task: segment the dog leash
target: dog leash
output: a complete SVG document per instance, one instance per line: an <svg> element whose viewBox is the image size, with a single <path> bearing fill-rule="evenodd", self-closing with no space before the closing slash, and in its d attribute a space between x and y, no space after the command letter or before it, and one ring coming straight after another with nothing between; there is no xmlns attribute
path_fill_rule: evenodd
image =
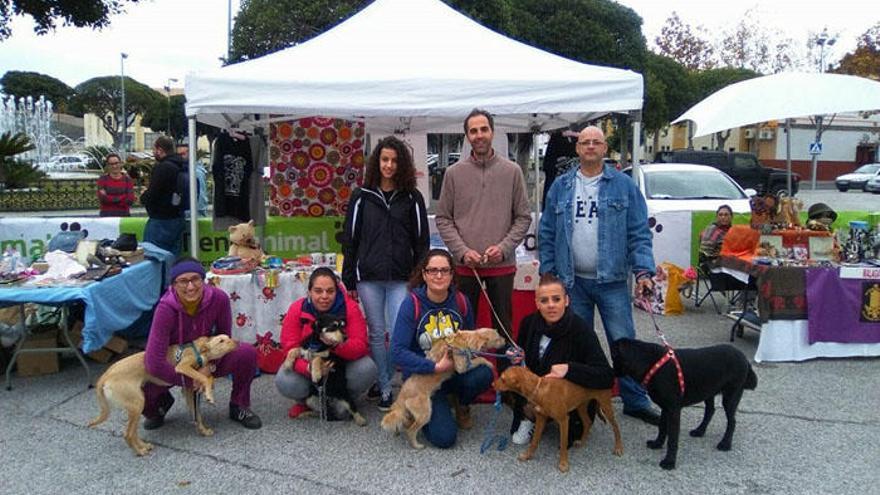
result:
<svg viewBox="0 0 880 495"><path fill-rule="evenodd" d="M480 448L480 453L484 454L489 451L497 441L497 451L501 451L505 450L508 444L508 436L495 433L495 427L502 407L501 402L501 393L496 390L496 396L494 404L494 411L485 432L485 436Z"/></svg>
<svg viewBox="0 0 880 495"><path fill-rule="evenodd" d="M641 297L636 298L636 303L650 315L655 332L663 344L666 349L664 356L660 359L651 367L642 380L641 384L643 388L647 388L657 371L668 362L672 361L675 365L680 394L683 397L685 393L685 383L682 368L679 360L673 348L668 342L664 334L657 323L649 301L645 295Z"/></svg>
<svg viewBox="0 0 880 495"><path fill-rule="evenodd" d="M500 317L495 309L487 290L486 285L479 275L477 269L474 267L470 267L481 289L482 294L485 295L487 303L499 326L504 335L508 340L509 343L516 349L522 350L517 344L505 327ZM474 317L476 321L476 315Z"/></svg>

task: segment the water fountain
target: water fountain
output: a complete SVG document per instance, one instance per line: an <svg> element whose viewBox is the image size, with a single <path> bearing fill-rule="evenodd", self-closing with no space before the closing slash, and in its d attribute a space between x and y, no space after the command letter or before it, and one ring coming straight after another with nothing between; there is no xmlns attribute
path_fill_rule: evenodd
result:
<svg viewBox="0 0 880 495"><path fill-rule="evenodd" d="M16 156L17 159L30 161L35 164L47 161L52 155L57 144L51 130L51 124L53 113L53 105L42 96L35 100L31 96L18 98L17 102L15 97L0 94L0 135L6 132L17 133L21 132L28 136L35 149Z"/></svg>

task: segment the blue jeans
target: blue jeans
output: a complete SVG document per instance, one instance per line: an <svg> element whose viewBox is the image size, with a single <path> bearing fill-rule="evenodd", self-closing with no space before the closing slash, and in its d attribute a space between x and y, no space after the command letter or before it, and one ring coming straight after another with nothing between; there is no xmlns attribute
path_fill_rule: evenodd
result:
<svg viewBox="0 0 880 495"><path fill-rule="evenodd" d="M481 365L463 374L455 374L442 385L440 389L432 397L432 413L430 421L422 430L427 441L438 448L449 448L453 446L457 437L457 425L447 394L456 394L461 405L471 404L478 396L490 386L493 378L492 370L487 366Z"/></svg>
<svg viewBox="0 0 880 495"><path fill-rule="evenodd" d="M604 327L607 340L609 344L621 338L635 339L635 332L632 314L632 304L627 282L623 281L604 283L599 283L595 280L575 277L575 282L570 292L571 306L574 313L581 317L590 326L594 326L594 311L597 306ZM636 381L629 377L620 377L618 381L625 412L630 412L649 408L651 403L644 389Z"/></svg>
<svg viewBox="0 0 880 495"><path fill-rule="evenodd" d="M408 295L407 283L403 281L362 281L357 283L358 296L363 305L368 327L369 343L372 357L378 369L378 383L382 394L390 394L392 390L392 379L394 372L394 366L390 358L386 336L390 337L401 304Z"/></svg>
<svg viewBox="0 0 880 495"><path fill-rule="evenodd" d="M151 243L165 250L170 252L176 257L180 255L182 247L182 236L185 226L185 221L183 217L177 218L165 219L149 218L144 229L143 241Z"/></svg>

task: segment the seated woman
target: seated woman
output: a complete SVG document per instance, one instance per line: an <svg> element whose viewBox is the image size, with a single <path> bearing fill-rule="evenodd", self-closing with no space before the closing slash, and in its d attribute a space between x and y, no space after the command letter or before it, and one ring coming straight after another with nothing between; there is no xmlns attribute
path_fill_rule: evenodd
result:
<svg viewBox="0 0 880 495"><path fill-rule="evenodd" d="M536 304L538 311L523 318L517 337L517 344L523 352L508 351L512 364L519 364L524 361L526 367L540 376L565 379L586 388L597 389L612 388L614 374L593 328L578 316L569 308L570 300L563 283L552 274L546 273L540 279L536 292ZM534 411L521 396L515 394L512 407L514 414L512 427L513 435L512 440L515 444L522 445L529 443L534 429ZM569 443L580 436L583 426L575 410L570 415ZM589 410L592 416L595 407L591 402Z"/></svg>
<svg viewBox="0 0 880 495"><path fill-rule="evenodd" d="M709 262L718 258L724 238L731 226L733 212L731 207L727 205L721 205L716 211L716 217L715 221L704 229L700 236L700 250L699 255L700 265L704 266Z"/></svg>
<svg viewBox="0 0 880 495"><path fill-rule="evenodd" d="M345 373L346 385L351 397L358 398L375 382L378 369L368 354L366 322L358 304L347 295L335 273L330 268L320 267L312 272L308 284L308 296L295 301L290 307L283 321L280 340L285 355L294 347L302 347L313 331L313 323L319 315L327 313L346 319L345 331L347 338L343 343L336 345L331 342L324 342L331 346L330 353L346 362ZM300 357L294 361L293 370L280 368L275 378L275 386L282 395L295 401L288 413L289 417L295 418L311 410L304 403L310 394L311 380L308 361Z"/></svg>
<svg viewBox="0 0 880 495"><path fill-rule="evenodd" d="M402 369L404 379L415 373L422 374L443 373L452 369L453 363L448 355L435 363L425 357L425 351L430 349L434 341L444 338L458 331L474 328L474 316L466 297L455 288L455 263L447 250L432 248L418 265L410 281L411 293L401 304L391 339L391 352L394 363ZM439 448L448 448L454 445L457 435L457 428L470 429L473 425L468 407L489 386L494 376L491 368L485 365L479 365L463 374L453 374L432 397L432 413L430 421L422 430L428 442ZM450 394L457 403L456 418L452 417Z"/></svg>
<svg viewBox="0 0 880 495"><path fill-rule="evenodd" d="M189 384L190 379L176 373L166 357L169 346L191 342L200 337L221 334L230 335L232 322L231 306L229 298L223 290L204 283L205 271L199 261L189 257L182 257L171 268L171 285L161 298L155 310L145 352L144 365L149 374L175 386ZM257 353L254 347L246 343L239 343L236 349L214 363L212 373L216 377L232 376L232 388L229 406L229 417L249 429L259 429L262 424L260 418L250 410L250 388L257 371ZM144 412L144 429L151 430L161 427L164 423L164 418L174 401L168 387L148 383L143 386L145 401Z"/></svg>

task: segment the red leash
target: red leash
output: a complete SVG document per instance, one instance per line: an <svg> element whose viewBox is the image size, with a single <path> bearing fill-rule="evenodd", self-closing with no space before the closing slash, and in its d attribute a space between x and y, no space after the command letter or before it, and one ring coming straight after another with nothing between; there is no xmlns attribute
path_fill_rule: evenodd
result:
<svg viewBox="0 0 880 495"><path fill-rule="evenodd" d="M657 323L649 301L647 297L644 295L641 297L636 298L636 304L646 311L651 317L655 332L662 342L666 350L665 355L654 364L645 375L641 383L642 387L646 389L655 375L661 367L671 360L675 364L677 376L681 396L685 395L685 383L682 368L673 348L666 339L665 336Z"/></svg>

